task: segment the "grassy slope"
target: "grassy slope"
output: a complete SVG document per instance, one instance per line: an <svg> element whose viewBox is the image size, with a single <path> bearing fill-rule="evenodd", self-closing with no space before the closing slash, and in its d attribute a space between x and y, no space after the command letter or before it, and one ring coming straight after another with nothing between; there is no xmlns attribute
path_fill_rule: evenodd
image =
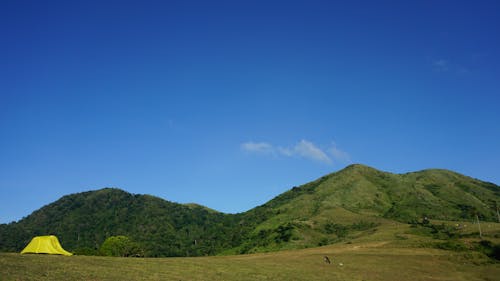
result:
<svg viewBox="0 0 500 281"><path fill-rule="evenodd" d="M384 172L362 165L351 165L345 169L288 191L278 196L264 205L251 210L244 215L244 220L258 223L251 229L251 241L228 253L244 252L248 253L297 248L314 247L348 240L375 232L377 225L391 223L395 221L406 222L427 216L432 219L464 220L473 218L476 211L483 220L497 220L494 211L494 200L498 200L500 191L498 186L479 181L447 170L428 170L405 174L393 174ZM276 241L278 227L289 226L291 222L293 235L290 241ZM327 231L328 224L333 225L333 231ZM345 233L336 232L340 228L346 228ZM464 210L460 209L460 204L468 207ZM254 243L260 240L266 243Z"/></svg>
<svg viewBox="0 0 500 281"><path fill-rule="evenodd" d="M496 280L500 274L500 264L493 262L480 253L474 252L453 252L419 247L415 246L426 242L426 237L410 234L409 225L397 223L388 223L380 226L375 234L352 240L350 244L344 243L322 247L261 254L230 256L186 258L121 258L78 256L68 257L41 255L0 254L0 280L178 280L353 280L382 280L386 281L397 280ZM498 233L500 229L500 223L489 223L490 227L485 226L487 234ZM333 264L327 264L322 261L325 254L331 258ZM394 239L402 235L407 237L403 240Z"/></svg>

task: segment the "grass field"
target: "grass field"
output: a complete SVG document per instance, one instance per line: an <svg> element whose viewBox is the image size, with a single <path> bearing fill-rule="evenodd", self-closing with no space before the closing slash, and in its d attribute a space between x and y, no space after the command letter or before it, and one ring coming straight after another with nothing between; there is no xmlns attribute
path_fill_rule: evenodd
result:
<svg viewBox="0 0 500 281"><path fill-rule="evenodd" d="M386 280L468 280L500 280L500 263L495 263L478 253L461 253L425 248L404 248L391 246L391 242L380 242L341 244L316 248L261 254L215 257L179 258L126 258L81 256L23 255L12 253L0 253L0 280ZM333 262L329 265L322 260L325 255Z"/></svg>
<svg viewBox="0 0 500 281"><path fill-rule="evenodd" d="M385 281L424 280L456 280L472 281L477 280L496 281L500 280L500 264L476 251L448 251L436 249L429 246L441 241L426 236L416 235L410 225L386 221L381 223L376 232L369 235L362 235L340 243L323 247L246 255L182 258L129 258L85 256L22 255L15 253L0 253L0 280L165 280L301 280L381 280ZM489 239L499 243L500 223L484 223L483 235ZM333 263L328 264L323 261L323 256L328 256ZM466 238L463 242L473 242L479 238ZM473 232L476 228L468 227L465 232ZM445 222L453 225L457 222Z"/></svg>

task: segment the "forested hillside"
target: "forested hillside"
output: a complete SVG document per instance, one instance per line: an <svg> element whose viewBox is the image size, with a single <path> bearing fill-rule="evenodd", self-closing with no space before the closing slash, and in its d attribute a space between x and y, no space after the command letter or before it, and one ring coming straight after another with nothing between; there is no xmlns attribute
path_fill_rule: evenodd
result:
<svg viewBox="0 0 500 281"><path fill-rule="evenodd" d="M171 202L149 195L134 195L118 189L110 188L68 195L36 211L18 222L0 225L0 251L20 251L33 236L51 234L57 235L65 248L76 253L95 254L105 239L111 236L124 235L129 237L140 245L143 254L147 256L193 256L235 253L244 253L310 247L335 243L353 237L374 234L379 224L391 220L407 223L417 222L423 218L460 221L477 218L483 221L497 221L497 206L500 201L500 186L474 179L446 170L428 170L404 174L385 173L363 165L352 165L340 171L327 175L315 181L293 188L262 205L240 214L224 214L196 204L185 205Z"/></svg>
<svg viewBox="0 0 500 281"><path fill-rule="evenodd" d="M8 251L17 251L25 245L34 235L56 234L62 242L65 248L78 252L92 252L98 249L101 244L107 237L115 235L125 235L140 243L147 256L185 256L214 254L223 249L227 249L238 243L240 238L234 236L239 233L233 231L233 224L232 217L216 212L211 211L201 206L176 204L150 195L134 195L115 188L107 188L99 190L68 195L36 211L20 222L0 226L1 247Z"/></svg>

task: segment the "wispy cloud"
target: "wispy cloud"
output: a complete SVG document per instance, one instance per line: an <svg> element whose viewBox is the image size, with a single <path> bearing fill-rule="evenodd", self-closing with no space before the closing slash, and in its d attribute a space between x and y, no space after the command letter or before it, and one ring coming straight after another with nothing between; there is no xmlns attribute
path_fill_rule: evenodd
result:
<svg viewBox="0 0 500 281"><path fill-rule="evenodd" d="M332 143L332 144L328 151L336 161L346 164L352 162L349 154L346 152L338 148L335 143Z"/></svg>
<svg viewBox="0 0 500 281"><path fill-rule="evenodd" d="M259 153L274 153L275 148L270 144L265 142L248 142L241 144L241 148L246 151L250 152Z"/></svg>
<svg viewBox="0 0 500 281"><path fill-rule="evenodd" d="M319 148L316 146L311 142L305 140L301 140L300 142L293 147L293 153L301 157L307 158L308 159L326 163L331 163L332 161L328 155Z"/></svg>
<svg viewBox="0 0 500 281"><path fill-rule="evenodd" d="M433 67L435 71L441 72L445 72L449 71L449 62L443 59L441 59L433 61Z"/></svg>
<svg viewBox="0 0 500 281"><path fill-rule="evenodd" d="M434 71L437 72L447 72L459 74L464 74L469 73L469 69L463 66L458 64L452 63L450 61L443 59L432 60L432 66Z"/></svg>
<svg viewBox="0 0 500 281"><path fill-rule="evenodd" d="M266 154L267 155L287 157L294 157L306 159L327 164L331 164L335 162L347 163L351 162L349 154L339 149L334 143L328 148L322 149L310 141L302 140L291 146L276 146L266 142L246 142L241 144L242 151L243 150L250 153Z"/></svg>

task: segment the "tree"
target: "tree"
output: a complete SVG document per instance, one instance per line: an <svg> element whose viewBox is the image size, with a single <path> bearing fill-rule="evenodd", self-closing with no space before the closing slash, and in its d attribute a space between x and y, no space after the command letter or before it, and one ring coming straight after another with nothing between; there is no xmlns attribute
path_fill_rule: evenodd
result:
<svg viewBox="0 0 500 281"><path fill-rule="evenodd" d="M126 236L111 236L106 239L100 247L99 251L101 255L110 256L119 256L123 257L136 256L143 256L142 251L138 244Z"/></svg>

